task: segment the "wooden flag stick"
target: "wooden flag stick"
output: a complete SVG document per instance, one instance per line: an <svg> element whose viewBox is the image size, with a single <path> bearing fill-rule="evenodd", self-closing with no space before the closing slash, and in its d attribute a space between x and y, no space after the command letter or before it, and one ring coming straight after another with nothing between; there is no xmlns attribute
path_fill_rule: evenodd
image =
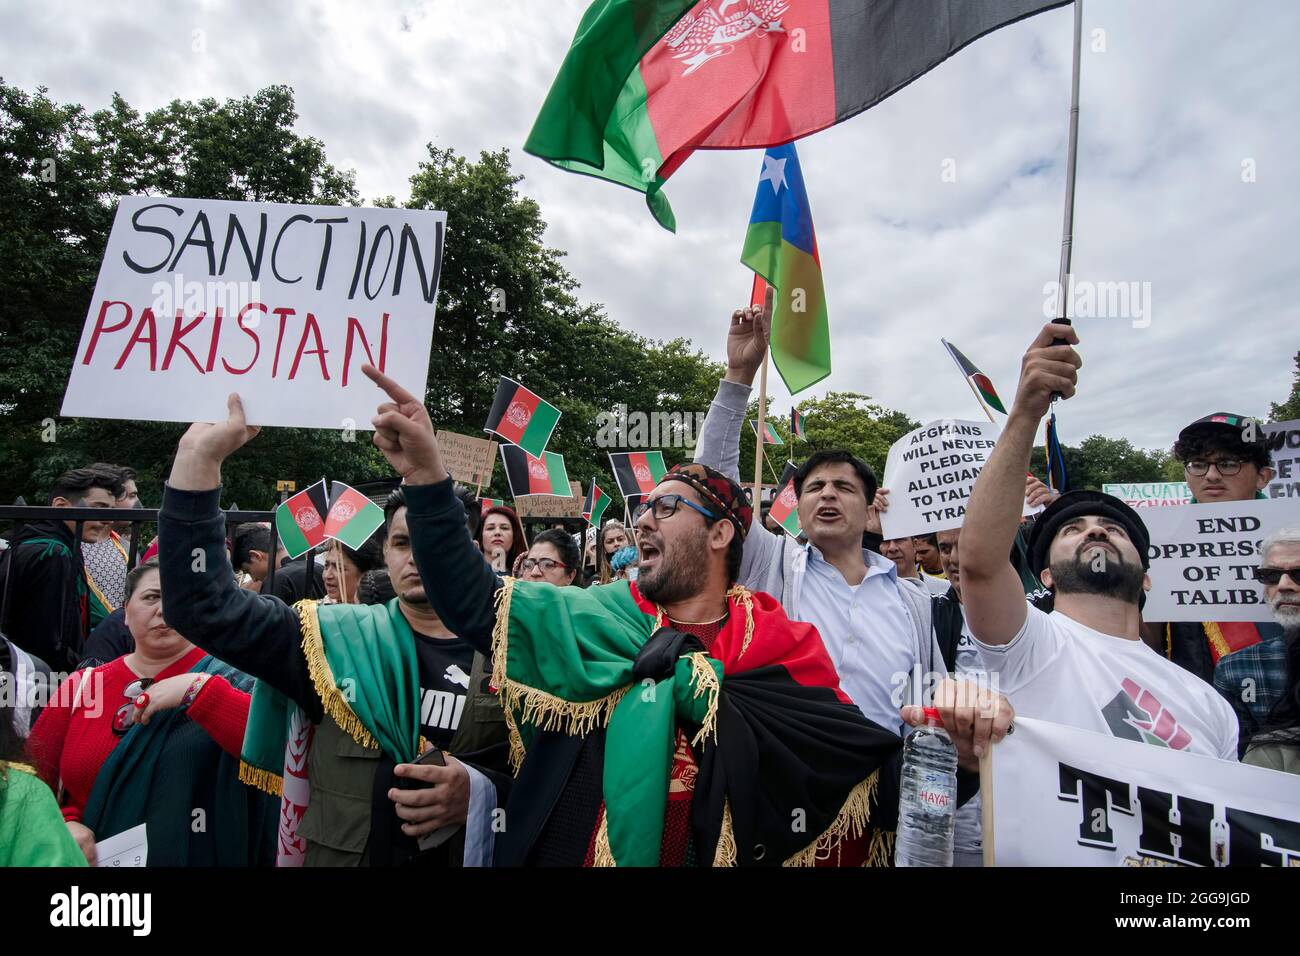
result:
<svg viewBox="0 0 1300 956"><path fill-rule="evenodd" d="M995 848L993 776L992 767L994 745L991 740L980 760L979 774L980 778L981 817L983 866L988 867L995 866Z"/></svg>
<svg viewBox="0 0 1300 956"><path fill-rule="evenodd" d="M763 441L766 418L767 378L770 349L764 352L763 364L760 376L760 389L757 424L755 469L754 474L752 507L758 508L761 502L762 466L764 458Z"/></svg>
<svg viewBox="0 0 1300 956"><path fill-rule="evenodd" d="M779 483L779 479L774 470L774 467L769 459L766 461L768 469L769 474L773 477L774 484Z"/></svg>
<svg viewBox="0 0 1300 956"><path fill-rule="evenodd" d="M341 599L340 603L352 603L350 599L346 581L346 570L343 558L343 552L341 544L336 555L337 570L339 578L340 595Z"/></svg>

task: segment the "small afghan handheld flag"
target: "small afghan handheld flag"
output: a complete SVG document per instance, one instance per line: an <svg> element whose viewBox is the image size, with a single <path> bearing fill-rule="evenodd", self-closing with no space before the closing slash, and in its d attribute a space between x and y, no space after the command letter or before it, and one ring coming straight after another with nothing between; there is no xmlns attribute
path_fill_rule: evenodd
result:
<svg viewBox="0 0 1300 956"><path fill-rule="evenodd" d="M828 316L820 262L810 207L793 142L766 152L740 260L777 290L772 317L770 344L773 362L790 392L796 394L831 374Z"/></svg>
<svg viewBox="0 0 1300 956"><path fill-rule="evenodd" d="M773 427L770 421L765 421L763 429L763 444L782 445L786 443ZM756 420L752 419L748 421L757 437L758 432L758 428Z"/></svg>
<svg viewBox="0 0 1300 956"><path fill-rule="evenodd" d="M661 451L643 452L611 453L609 456L620 494L629 500L629 507L633 496L643 496L649 494L668 472Z"/></svg>
<svg viewBox="0 0 1300 956"><path fill-rule="evenodd" d="M573 492L568 479L563 456L557 453L545 452L539 457L531 456L518 445L502 445L500 449L512 497L516 498L526 495L543 495L573 497Z"/></svg>
<svg viewBox="0 0 1300 956"><path fill-rule="evenodd" d="M296 558L310 550L326 539L325 520L323 516L329 512L326 483L323 479L279 504L275 511L275 522L278 536L290 558Z"/></svg>
<svg viewBox="0 0 1300 956"><path fill-rule="evenodd" d="M487 498L480 499L481 509L481 516L493 508L505 506L505 499Z"/></svg>
<svg viewBox="0 0 1300 956"><path fill-rule="evenodd" d="M367 541L384 522L384 511L368 497L343 482L331 482L331 500L324 530L325 536L339 541L354 551Z"/></svg>
<svg viewBox="0 0 1300 956"><path fill-rule="evenodd" d="M796 469L793 463L787 463L780 480L777 492L769 511L770 517L779 524L786 533L797 538L801 531L797 509L798 501L794 485L794 476Z"/></svg>
<svg viewBox="0 0 1300 956"><path fill-rule="evenodd" d="M805 423L805 416L796 408L792 408L791 413L791 430L793 438L797 440L806 440Z"/></svg>
<svg viewBox="0 0 1300 956"><path fill-rule="evenodd" d="M1007 413L989 378L983 373L962 353L954 346L945 339L940 338L942 343L982 402L991 408L1007 415Z"/></svg>
<svg viewBox="0 0 1300 956"><path fill-rule="evenodd" d="M668 179L698 149L757 149L785 143L848 119L882 101L981 36L1020 19L1065 4L1068 0L735 0L593 0L579 23L570 47L524 145L524 150L564 169L608 180L644 193L650 211L664 228L675 229L675 216L662 190Z"/></svg>
<svg viewBox="0 0 1300 956"><path fill-rule="evenodd" d="M583 507L582 513L585 520L591 525L598 527L609 504L609 498L598 486L593 476Z"/></svg>
<svg viewBox="0 0 1300 956"><path fill-rule="evenodd" d="M520 447L533 457L540 457L544 451L561 414L559 410L541 399L534 393L508 377L502 376L484 430Z"/></svg>

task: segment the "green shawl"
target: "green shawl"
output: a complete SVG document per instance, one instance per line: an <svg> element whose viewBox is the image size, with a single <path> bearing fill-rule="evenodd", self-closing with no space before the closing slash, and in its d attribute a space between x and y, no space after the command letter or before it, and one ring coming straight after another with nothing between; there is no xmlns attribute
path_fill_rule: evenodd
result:
<svg viewBox="0 0 1300 956"><path fill-rule="evenodd" d="M99 771L83 814L83 823L102 838L146 823L150 866L235 866L268 865L273 862L277 804L263 795L252 793L239 784L238 764L181 708L155 713L147 725L134 725L115 747ZM216 675L245 690L252 679L209 656L204 656L189 673Z"/></svg>
<svg viewBox="0 0 1300 956"><path fill-rule="evenodd" d="M310 600L295 604L301 624L303 652L312 681L325 713L362 746L380 749L396 763L409 763L420 753L418 664L413 633L401 612L396 598L384 605L321 604ZM270 793L280 795L290 722L297 704L262 680L256 682L241 756L240 779Z"/></svg>

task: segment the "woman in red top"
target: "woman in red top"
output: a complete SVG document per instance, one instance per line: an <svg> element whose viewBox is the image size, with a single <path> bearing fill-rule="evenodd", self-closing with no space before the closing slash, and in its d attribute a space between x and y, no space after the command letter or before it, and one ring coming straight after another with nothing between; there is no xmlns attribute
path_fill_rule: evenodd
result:
<svg viewBox="0 0 1300 956"><path fill-rule="evenodd" d="M267 801L247 796L256 792L238 783L238 760L250 705L249 678L211 658L167 625L163 618L157 559L142 563L129 573L126 584L125 620L135 642L135 650L104 665L75 672L63 682L53 702L44 709L31 734L28 745L43 779L57 792L68 829L93 866L97 836L106 837L143 822L148 824L149 865L200 865L239 862L239 845L247 846L250 826L259 842ZM207 818L219 806L223 833L208 833Z"/></svg>

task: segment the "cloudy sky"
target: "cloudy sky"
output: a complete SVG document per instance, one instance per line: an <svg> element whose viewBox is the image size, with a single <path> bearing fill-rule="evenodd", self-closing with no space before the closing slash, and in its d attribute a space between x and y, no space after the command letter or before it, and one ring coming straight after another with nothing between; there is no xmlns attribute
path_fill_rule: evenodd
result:
<svg viewBox="0 0 1300 956"><path fill-rule="evenodd" d="M371 2L137 2L130 4L1 0L0 73L6 82L99 109L116 90L141 111L180 98L244 96L270 84L288 84L296 90L300 132L322 139L334 164L354 169L363 197L403 196L429 141L471 156L506 145L549 224L548 243L564 250L584 295L629 329L661 339L683 334L720 359L729 313L748 296L749 275L737 261L761 163L756 152L699 152L668 183L679 231L672 236L655 225L638 193L551 168L520 149L587 0L375 0ZM1059 409L1062 437L1070 445L1095 432L1166 448L1181 425L1213 410L1261 414L1287 394L1300 337L1300 188L1297 184L1300 5L1292 0L1087 0L1074 268L1078 280L1133 283L1143 293L1144 317L1079 319L1084 365L1079 395ZM1014 392L1021 353L1044 321L1044 286L1058 275L1073 13L1064 7L987 36L869 112L799 143L816 224L830 305L834 373L812 391L853 390L919 419L982 414L938 342L941 334L957 344L990 376L1007 402ZM789 398L776 378L775 407L787 410Z"/></svg>

